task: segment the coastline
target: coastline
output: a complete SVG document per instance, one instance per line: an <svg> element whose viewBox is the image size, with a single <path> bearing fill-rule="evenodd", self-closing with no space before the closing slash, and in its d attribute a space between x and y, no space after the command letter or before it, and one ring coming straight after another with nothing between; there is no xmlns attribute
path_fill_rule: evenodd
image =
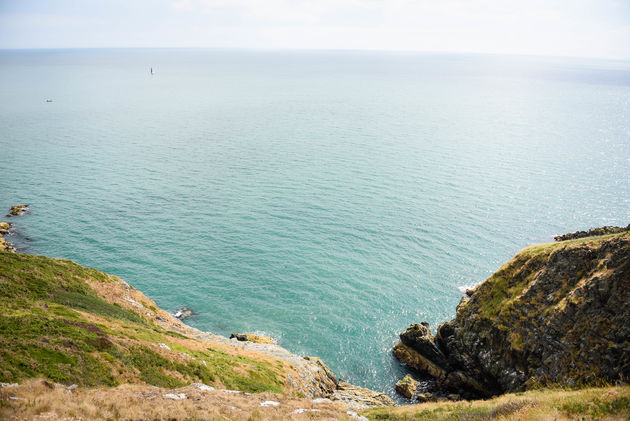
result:
<svg viewBox="0 0 630 421"><path fill-rule="evenodd" d="M189 399L233 410L235 402L253 412L269 407L264 418L324 415L339 419L383 418L403 419L419 411L450 411L461 414L463 403L474 409L490 398L491 405L509 406L506 420L540 404L570 414L571 410L557 404L554 396L569 396L581 405L582 400L610 402L612 415L630 413L630 387L624 384L627 367L624 358L627 343L617 341L629 324L627 309L621 304L629 291L630 226L593 229L594 236L584 237L583 231L559 237L556 243L541 244L525 248L487 280L467 292L456 309L456 318L441 325L434 337L427 323L415 324L400 335L401 342L394 347L394 355L407 367L434 378L438 389L430 393L419 393L414 376L408 374L396 386L397 391L418 405L396 405L389 396L339 380L320 358L296 355L265 337L249 334L233 334L231 338L196 329L177 318L195 313L186 306L174 315L158 307L156 303L121 278L79 265L71 261L4 251L0 255L5 271L0 272L0 284L5 284L1 318L3 327L0 343L10 352L2 354L0 398L18 401L14 409L34 390L45 396L71 392L80 406L82 396L115 393L147 397L165 407L168 400L178 400L190 414ZM588 359L581 360L572 349L574 339L587 344ZM554 372L546 372L534 364L535 360L553 360ZM71 369L78 359L83 361L79 369L96 371L85 379ZM512 304L518 300L525 314L515 319ZM549 401L530 389L551 388ZM541 346L547 354L526 358L519 355L525 352L534 353ZM38 360L31 368L23 361L12 367L22 357ZM606 388L585 390L585 386L608 384ZM218 378L203 371L212 365ZM572 357L564 363L558 349ZM98 360L98 370L86 366ZM610 296L604 303L596 301L602 296ZM4 235L12 227L1 225ZM74 331L66 333L65 326L74 326ZM51 324L60 326L52 330L44 326ZM492 325L494 319L502 324L497 328ZM525 392L528 399L516 398ZM577 325L580 335L571 330ZM541 320L548 326L541 330Z"/></svg>

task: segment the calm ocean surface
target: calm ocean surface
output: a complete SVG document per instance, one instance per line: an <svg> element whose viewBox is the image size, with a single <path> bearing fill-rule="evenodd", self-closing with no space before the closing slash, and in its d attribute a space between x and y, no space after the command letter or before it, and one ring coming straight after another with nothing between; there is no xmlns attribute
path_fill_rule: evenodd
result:
<svg viewBox="0 0 630 421"><path fill-rule="evenodd" d="M13 220L19 233L9 238L24 252L61 257L123 277L170 312L186 304L200 314L187 322L198 328L218 333L255 332L270 335L295 353L321 356L344 380L390 393L403 371L389 353L399 333L411 323L426 320L433 326L453 317L463 287L481 282L516 252L529 244L551 241L553 235L601 225L630 224L630 62L514 57L390 53L187 50L51 50L47 51L0 51L0 212L17 203L31 203L31 213Z"/></svg>

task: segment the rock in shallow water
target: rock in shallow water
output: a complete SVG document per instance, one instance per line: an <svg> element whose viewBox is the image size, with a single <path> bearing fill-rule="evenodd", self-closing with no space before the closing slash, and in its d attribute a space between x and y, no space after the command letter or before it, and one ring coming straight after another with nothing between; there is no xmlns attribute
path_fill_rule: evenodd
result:
<svg viewBox="0 0 630 421"><path fill-rule="evenodd" d="M178 319L182 320L190 317L196 314L193 310L185 306L183 306L174 313L173 316Z"/></svg>
<svg viewBox="0 0 630 421"><path fill-rule="evenodd" d="M11 207L9 212L6 216L8 217L17 216L22 214L28 210L29 205L25 204L23 205L16 205Z"/></svg>
<svg viewBox="0 0 630 421"><path fill-rule="evenodd" d="M413 396L416 391L418 386L418 382L409 374L405 375L396 385L396 391L400 394L404 396L409 399Z"/></svg>
<svg viewBox="0 0 630 421"><path fill-rule="evenodd" d="M426 322L419 324L412 324L410 327L400 334L401 343L415 350L428 359L436 365L442 367L447 367L448 363L446 357L436 344L435 338L429 328L429 324Z"/></svg>
<svg viewBox="0 0 630 421"><path fill-rule="evenodd" d="M0 222L0 235L2 235L7 234L12 225L10 223L6 222Z"/></svg>
<svg viewBox="0 0 630 421"><path fill-rule="evenodd" d="M230 339L234 338L240 341L247 341L255 343L268 344L273 344L275 343L271 337L259 335L251 334L233 333L230 337Z"/></svg>

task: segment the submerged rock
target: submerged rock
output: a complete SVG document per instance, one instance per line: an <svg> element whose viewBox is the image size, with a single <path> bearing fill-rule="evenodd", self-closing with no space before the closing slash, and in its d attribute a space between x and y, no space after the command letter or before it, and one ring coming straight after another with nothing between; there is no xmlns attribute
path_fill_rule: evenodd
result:
<svg viewBox="0 0 630 421"><path fill-rule="evenodd" d="M591 384L602 381L611 382L630 378L630 253L630 232L603 237L590 237L583 240L533 246L522 251L474 290L470 298L464 297L457 308L456 318L441 325L435 339L426 325L413 325L401 334L401 342L394 347L393 354L411 368L435 378L437 391L447 395L458 394L462 399L485 397L500 393L521 391L539 385Z"/></svg>
<svg viewBox="0 0 630 421"><path fill-rule="evenodd" d="M9 212L6 216L8 217L17 216L22 214L28 210L29 205L25 204L23 205L16 205L11 207Z"/></svg>
<svg viewBox="0 0 630 421"><path fill-rule="evenodd" d="M185 306L183 306L174 313L173 314L174 317L181 320L188 318L196 314L193 310Z"/></svg>
<svg viewBox="0 0 630 421"><path fill-rule="evenodd" d="M233 333L230 337L230 339L234 338L240 341L247 341L255 343L268 344L273 344L275 343L271 337L253 334L249 334Z"/></svg>
<svg viewBox="0 0 630 421"><path fill-rule="evenodd" d="M409 399L413 396L416 391L418 386L418 382L409 374L406 374L401 380L397 382L395 387L397 392L402 395Z"/></svg>

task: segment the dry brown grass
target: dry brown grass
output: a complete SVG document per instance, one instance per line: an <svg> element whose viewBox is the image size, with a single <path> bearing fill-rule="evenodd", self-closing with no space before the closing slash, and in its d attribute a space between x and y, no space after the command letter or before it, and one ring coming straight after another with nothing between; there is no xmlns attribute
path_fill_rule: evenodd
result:
<svg viewBox="0 0 630 421"><path fill-rule="evenodd" d="M370 419L379 420L471 420L540 421L597 420L618 421L630 419L630 386L622 387L592 388L578 390L556 390L544 389L515 394L507 394L488 400L425 403L417 405L371 409L361 412Z"/></svg>
<svg viewBox="0 0 630 421"><path fill-rule="evenodd" d="M353 419L346 414L347 409L341 404L328 401L314 402L309 399L296 399L283 395L268 393L257 394L231 393L222 390L202 391L193 386L177 389L165 389L142 385L122 385L115 388L77 388L70 391L65 386L53 384L40 380L31 380L19 386L0 389L0 419L7 420L163 420L283 420L287 419L302 420L316 419L321 420L344 420ZM187 399L175 400L163 396L168 393L184 393ZM279 401L279 406L260 407L263 401ZM298 414L293 413L300 408L312 410Z"/></svg>

